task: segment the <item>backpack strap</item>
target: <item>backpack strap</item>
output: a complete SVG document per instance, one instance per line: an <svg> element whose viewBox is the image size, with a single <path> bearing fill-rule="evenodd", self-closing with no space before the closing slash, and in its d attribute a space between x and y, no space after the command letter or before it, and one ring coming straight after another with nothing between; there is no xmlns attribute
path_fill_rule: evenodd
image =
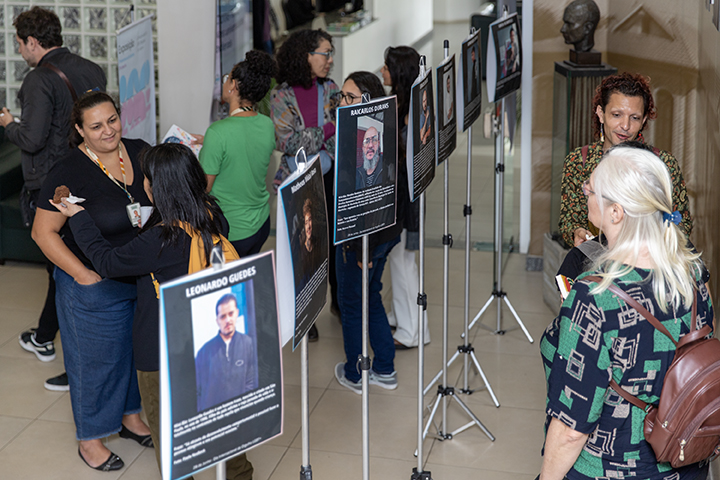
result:
<svg viewBox="0 0 720 480"><path fill-rule="evenodd" d="M74 88L66 75L56 66L49 63L42 64L42 66L47 68L55 73L63 80L67 87L71 95L73 102L77 101L78 96Z"/></svg>
<svg viewBox="0 0 720 480"><path fill-rule="evenodd" d="M582 165L584 169L587 160L589 149L589 145L585 145L581 147Z"/></svg>
<svg viewBox="0 0 720 480"><path fill-rule="evenodd" d="M608 288L612 292L641 314L647 320L658 330L669 338L676 347L678 343L672 336L665 326L659 321L644 307L624 291L613 283L611 283ZM601 282L602 278L598 276L589 276L584 278L597 283ZM693 302L693 325L696 311L695 302Z"/></svg>
<svg viewBox="0 0 720 480"><path fill-rule="evenodd" d="M614 390L624 399L630 403L647 412L647 407L652 405L647 403L630 394L626 391L612 378L610 382L610 387Z"/></svg>

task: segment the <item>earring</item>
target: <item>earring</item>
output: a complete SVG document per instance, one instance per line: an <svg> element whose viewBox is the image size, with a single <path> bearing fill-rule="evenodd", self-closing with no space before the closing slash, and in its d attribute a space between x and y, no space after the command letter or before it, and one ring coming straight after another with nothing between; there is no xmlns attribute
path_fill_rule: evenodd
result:
<svg viewBox="0 0 720 480"><path fill-rule="evenodd" d="M613 218L611 218L611 224L614 224L615 223L615 219Z"/></svg>
<svg viewBox="0 0 720 480"><path fill-rule="evenodd" d="M600 142L604 144L604 124L601 123L600 129L601 127L600 138Z"/></svg>

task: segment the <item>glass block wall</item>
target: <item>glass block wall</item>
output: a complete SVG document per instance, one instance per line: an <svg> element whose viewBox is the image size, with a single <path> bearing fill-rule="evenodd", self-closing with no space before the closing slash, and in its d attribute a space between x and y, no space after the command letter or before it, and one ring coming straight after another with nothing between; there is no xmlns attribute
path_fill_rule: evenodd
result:
<svg viewBox="0 0 720 480"><path fill-rule="evenodd" d="M135 4L135 18L139 19L156 12L156 0L54 0L34 1L11 0L0 3L0 105L5 105L13 112L20 113L20 106L17 101L17 93L29 68L18 52L18 48L13 21L22 12L28 10L35 5L52 10L57 14L61 22L64 44L70 51L93 61L104 69L108 80L107 91L117 97L118 92L116 31L131 23L130 6ZM157 80L157 54L156 21L153 20L154 51L156 56L155 67L155 77Z"/></svg>

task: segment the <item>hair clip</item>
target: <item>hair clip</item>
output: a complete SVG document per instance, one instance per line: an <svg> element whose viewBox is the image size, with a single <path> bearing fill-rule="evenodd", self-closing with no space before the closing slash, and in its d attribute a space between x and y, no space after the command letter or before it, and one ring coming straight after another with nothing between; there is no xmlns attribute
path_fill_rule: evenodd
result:
<svg viewBox="0 0 720 480"><path fill-rule="evenodd" d="M663 221L666 222L666 221L671 222L677 225L681 222L682 216L679 211L674 211L672 214L668 213L663 213Z"/></svg>

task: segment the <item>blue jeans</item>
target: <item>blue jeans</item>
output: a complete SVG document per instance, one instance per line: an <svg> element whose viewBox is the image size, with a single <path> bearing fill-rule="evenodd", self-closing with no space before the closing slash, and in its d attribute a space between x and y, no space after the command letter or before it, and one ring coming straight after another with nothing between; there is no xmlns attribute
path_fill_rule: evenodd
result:
<svg viewBox="0 0 720 480"><path fill-rule="evenodd" d="M360 255L342 245L336 247L336 273L338 285L338 301L342 320L344 347L346 356L345 373L347 379L353 382L359 381L361 376L357 368L358 357L362 352L362 268L357 264L363 260ZM381 297L382 284L381 279L389 252L399 241L399 237L375 247L371 253L372 268L369 268L369 291L368 300L369 304L368 315L370 345L374 353L372 370L380 374L389 374L394 372L394 361L395 351L394 342Z"/></svg>
<svg viewBox="0 0 720 480"><path fill-rule="evenodd" d="M56 299L65 366L69 381L71 402L78 440L89 440L103 438L121 430L122 416L141 412L141 403L136 372L134 367L132 345L132 326L137 294L136 285L105 279L91 285L80 285L59 267L55 269Z"/></svg>

